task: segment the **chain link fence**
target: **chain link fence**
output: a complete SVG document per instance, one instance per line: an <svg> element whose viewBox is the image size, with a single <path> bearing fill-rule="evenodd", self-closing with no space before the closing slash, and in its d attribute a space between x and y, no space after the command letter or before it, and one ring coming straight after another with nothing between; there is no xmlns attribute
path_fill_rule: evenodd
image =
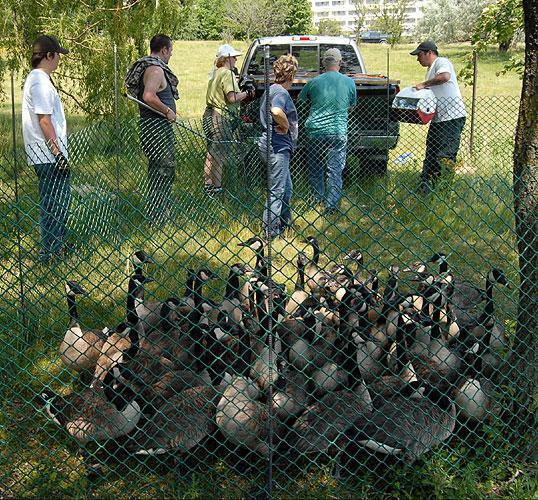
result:
<svg viewBox="0 0 538 500"><path fill-rule="evenodd" d="M266 164L256 142L260 134L257 101L227 122L225 135L209 137L201 119L168 124L159 119L141 124L137 118L98 122L69 137L70 173L46 174L51 186L39 187L35 170L27 166L23 150L2 156L0 237L2 241L0 327L2 374L0 481L2 496L87 495L274 497L367 496L444 494L454 477L470 474L478 462L484 470L509 470L510 459L529 444L527 436L518 435L512 413L510 352L515 331L518 283L512 188L512 156L518 99L505 97L476 99L470 148L471 121L467 119L455 161L444 161L428 191L419 188L429 126L393 121L386 98L360 103L359 108L350 121L341 199L333 198L337 164L325 154L335 145L299 130L300 144L290 162L292 192L288 198L268 189ZM370 112L387 117L386 134L378 143L362 144ZM216 167L222 169L221 190L204 187L204 174ZM289 205L291 218L265 207L268 196ZM40 255L46 237L59 245ZM298 105L299 124L303 124L310 110ZM57 200L53 209L42 205L46 196ZM66 217L67 233L54 232ZM312 181L328 185L315 190Z"/></svg>

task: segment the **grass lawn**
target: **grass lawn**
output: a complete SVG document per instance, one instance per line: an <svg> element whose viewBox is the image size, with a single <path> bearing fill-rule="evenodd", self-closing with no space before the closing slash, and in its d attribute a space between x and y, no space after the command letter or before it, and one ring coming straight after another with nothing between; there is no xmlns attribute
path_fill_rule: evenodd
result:
<svg viewBox="0 0 538 500"><path fill-rule="evenodd" d="M178 168L174 188L175 210L169 222L160 228L148 224L143 217L146 161L138 145L136 122L121 121L121 150L116 155L114 126L109 121L82 128L84 118L70 115L68 120L80 129L72 135L73 169L73 201L70 227L78 251L58 263L45 267L36 262L38 208L35 177L31 169L23 169L15 187L9 157L1 159L9 168L0 173L0 297L0 389L3 410L0 415L0 496L139 497L243 497L263 485L264 461L257 463L257 473L237 474L215 443L206 443L215 455L197 451L203 465L185 482L168 459L141 460L119 454L107 460L108 451L100 452L107 475L90 485L83 472L78 447L57 427L35 411L30 400L44 385L66 394L79 387L78 379L60 361L57 348L67 326L64 280L77 280L89 293L79 300L81 322L88 327L114 326L123 317L129 253L142 247L157 260L151 272L156 281L148 286L147 296L161 298L184 293L186 269L207 265L220 275L204 292L217 301L222 295L229 266L235 262L255 263L250 252L237 244L261 230L260 216L264 200L263 167L256 161L242 162L247 145L240 144L226 173L227 194L221 202L209 202L200 191L205 148L197 119L186 128L178 127ZM465 131L454 178L444 180L439 190L430 198L417 198L413 193L424 152L425 126L402 125L400 144L391 153L388 176L381 178L358 177L357 159L350 156L341 216L324 217L309 199L304 163L299 155L292 163L294 227L272 245L274 279L293 290L297 252L304 249L303 237L312 233L320 239L323 266L339 260L345 252L359 247L365 254L366 267L378 269L384 286L390 263L405 264L428 257L435 251L446 251L455 274L480 286L491 266L503 268L514 288L495 291L496 314L511 338L514 332L518 297L512 190L511 158L520 82L514 75L495 77L503 61L492 52L481 67L474 153L469 152L469 122ZM337 484L331 477L332 464L324 460L300 463L301 471L276 471L275 494L282 497L461 498L511 497L532 499L537 489L535 468L510 458L522 441L501 420L454 438L411 468L388 467L377 470L366 460L351 481ZM179 73L182 98L179 113L183 117L199 118L203 110L206 80L218 42L177 42L171 64ZM401 79L404 86L423 78L423 70L408 53L414 46L391 49L391 77ZM385 46L364 46L364 56L370 71L385 73ZM458 46L445 50L458 68L468 47ZM403 152L412 152L411 160L401 166L393 162ZM0 118L1 131L10 123L5 113ZM15 188L19 190L19 206L13 203ZM21 283L25 306L21 306Z"/></svg>

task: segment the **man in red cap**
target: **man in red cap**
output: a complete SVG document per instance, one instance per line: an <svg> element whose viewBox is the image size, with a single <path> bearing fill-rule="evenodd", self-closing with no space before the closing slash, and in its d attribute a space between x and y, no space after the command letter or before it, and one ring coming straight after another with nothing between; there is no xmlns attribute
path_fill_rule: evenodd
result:
<svg viewBox="0 0 538 500"><path fill-rule="evenodd" d="M67 127L63 107L56 89L51 79L51 75L58 67L60 60L60 54L69 54L68 50L62 47L56 37L42 34L34 41L31 62L32 70L27 77L24 84L22 103L22 123L25 148L29 164L34 166L39 182L39 190L41 246L39 252L39 259L45 262L58 255L65 249L67 221L71 199L70 184L70 176L67 147Z"/></svg>

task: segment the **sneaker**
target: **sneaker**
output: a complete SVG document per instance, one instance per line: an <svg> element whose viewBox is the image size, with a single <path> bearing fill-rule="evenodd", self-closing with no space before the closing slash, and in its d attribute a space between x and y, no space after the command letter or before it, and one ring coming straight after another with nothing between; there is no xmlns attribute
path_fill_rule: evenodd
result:
<svg viewBox="0 0 538 500"><path fill-rule="evenodd" d="M204 193L207 197L211 199L215 199L218 196L223 192L223 188L221 187L216 187L212 185L204 185Z"/></svg>

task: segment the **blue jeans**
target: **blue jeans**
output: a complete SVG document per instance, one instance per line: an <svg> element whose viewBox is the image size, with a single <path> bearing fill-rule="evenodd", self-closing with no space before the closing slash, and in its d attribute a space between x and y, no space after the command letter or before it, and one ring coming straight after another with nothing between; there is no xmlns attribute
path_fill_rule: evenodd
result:
<svg viewBox="0 0 538 500"><path fill-rule="evenodd" d="M290 160L291 154L289 150L285 150L278 153L270 153L270 163L269 186L270 194L264 209L263 222L264 233L271 237L276 237L291 223L291 211L290 204L293 188L290 171ZM266 158L264 149L259 150L265 162Z"/></svg>
<svg viewBox="0 0 538 500"><path fill-rule="evenodd" d="M67 233L66 227L71 200L70 181L70 175L58 170L54 164L48 163L34 165L38 180L40 215L39 221L41 237L41 246L39 254L45 256L59 253L66 239Z"/></svg>
<svg viewBox="0 0 538 500"><path fill-rule="evenodd" d="M319 137L309 137L307 148L307 158L310 182L314 195L319 202L325 201L327 208L336 208L342 196L342 174L345 167L347 148L347 136L319 136ZM327 181L325 181L325 164L327 171Z"/></svg>

